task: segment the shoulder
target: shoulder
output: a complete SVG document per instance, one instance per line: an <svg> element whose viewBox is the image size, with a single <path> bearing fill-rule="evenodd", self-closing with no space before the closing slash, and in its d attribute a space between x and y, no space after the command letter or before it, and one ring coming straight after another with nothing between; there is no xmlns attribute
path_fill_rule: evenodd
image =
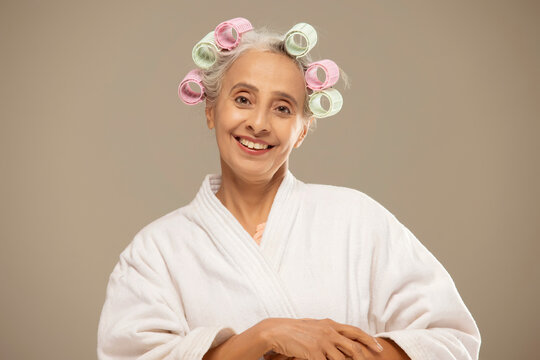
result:
<svg viewBox="0 0 540 360"><path fill-rule="evenodd" d="M329 207L333 209L341 208L356 215L369 215L372 217L395 218L395 216L385 207L371 196L360 190L348 187L323 184L306 183L306 195L304 201L313 206L322 206Z"/></svg>
<svg viewBox="0 0 540 360"><path fill-rule="evenodd" d="M191 210L191 205L186 205L169 212L159 217L145 225L136 233L135 238L144 238L149 239L154 238L179 230L184 229L193 222L190 218Z"/></svg>
<svg viewBox="0 0 540 360"><path fill-rule="evenodd" d="M331 219L342 226L346 223L352 234L362 234L368 237L372 243L383 248L393 248L399 251L423 246L413 233L388 209L372 197L364 192L353 188L321 184L306 184L305 210L313 215L318 212Z"/></svg>
<svg viewBox="0 0 540 360"><path fill-rule="evenodd" d="M171 246L174 246L174 241L193 228L193 223L190 219L190 206L186 205L169 212L148 223L138 230L128 244L120 254L120 263L126 263L123 265L136 265L142 263L150 264L154 262L161 263L163 260L163 256L170 252Z"/></svg>
<svg viewBox="0 0 540 360"><path fill-rule="evenodd" d="M306 184L306 188L303 203L303 207L308 217L320 219L325 217L325 222L330 221L343 226L347 226L352 231L367 234L374 238L386 238L394 236L402 231L403 225L392 212L371 196L360 190L348 187L322 184Z"/></svg>

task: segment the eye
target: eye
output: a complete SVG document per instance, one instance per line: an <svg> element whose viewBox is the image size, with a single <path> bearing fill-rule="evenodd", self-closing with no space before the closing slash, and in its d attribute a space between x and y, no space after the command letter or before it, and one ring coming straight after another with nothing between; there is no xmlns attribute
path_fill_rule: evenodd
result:
<svg viewBox="0 0 540 360"><path fill-rule="evenodd" d="M240 104L249 104L249 100L245 97L243 96L239 96L235 98L235 102L239 103Z"/></svg>
<svg viewBox="0 0 540 360"><path fill-rule="evenodd" d="M292 113L291 112L289 108L286 106L282 105L277 107L278 111L288 114Z"/></svg>

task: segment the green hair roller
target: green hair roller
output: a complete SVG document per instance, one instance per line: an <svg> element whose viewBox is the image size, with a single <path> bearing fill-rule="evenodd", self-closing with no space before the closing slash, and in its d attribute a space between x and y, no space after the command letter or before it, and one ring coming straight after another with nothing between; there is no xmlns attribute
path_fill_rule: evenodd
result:
<svg viewBox="0 0 540 360"><path fill-rule="evenodd" d="M192 57L194 62L199 68L206 69L210 68L217 60L217 54L219 50L215 42L214 31L211 31L197 43L194 47L192 51Z"/></svg>
<svg viewBox="0 0 540 360"><path fill-rule="evenodd" d="M341 93L337 90L333 88L329 88L324 90L320 91L313 92L309 97L309 107L315 117L319 118L323 118L328 117L334 115L340 111L342 107L343 103L343 99ZM329 102L329 107L327 111L322 105L321 101L323 97L327 98Z"/></svg>
<svg viewBox="0 0 540 360"><path fill-rule="evenodd" d="M306 54L314 47L317 42L317 33L315 29L310 25L306 23L298 23L291 28L285 35L285 47L288 53L296 57L300 57ZM295 36L299 36L305 40L306 44L304 45L299 43L295 41Z"/></svg>

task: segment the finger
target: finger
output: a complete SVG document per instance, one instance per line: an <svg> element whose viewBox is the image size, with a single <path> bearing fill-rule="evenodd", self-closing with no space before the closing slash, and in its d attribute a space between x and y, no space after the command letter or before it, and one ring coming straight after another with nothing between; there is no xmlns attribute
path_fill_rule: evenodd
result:
<svg viewBox="0 0 540 360"><path fill-rule="evenodd" d="M276 353L272 354L266 355L264 357L265 360L288 360L289 358L288 356L281 354Z"/></svg>
<svg viewBox="0 0 540 360"><path fill-rule="evenodd" d="M277 355L280 355L272 350L271 350L267 352L263 355L263 356L265 360L274 360Z"/></svg>
<svg viewBox="0 0 540 360"><path fill-rule="evenodd" d="M356 327L350 325L337 323L338 325L337 331L341 334L352 340L356 340L366 345L374 351L376 352L380 352L384 349L379 342L373 337Z"/></svg>
<svg viewBox="0 0 540 360"><path fill-rule="evenodd" d="M336 345L330 349L326 352L326 355L328 359L347 359L351 358L354 360L367 360L363 355L361 351L354 352L350 353L350 350L344 348L338 345Z"/></svg>
<svg viewBox="0 0 540 360"><path fill-rule="evenodd" d="M281 354L277 354L276 357L272 358L272 360L287 360L289 357L286 355Z"/></svg>
<svg viewBox="0 0 540 360"><path fill-rule="evenodd" d="M289 357L285 355L277 353L272 353L270 354L265 354L264 357L265 360L285 360L289 359Z"/></svg>
<svg viewBox="0 0 540 360"><path fill-rule="evenodd" d="M336 346L353 360L370 360L374 359L372 352L363 344L354 340L347 339L346 337L343 337L344 341L337 343Z"/></svg>
<svg viewBox="0 0 540 360"><path fill-rule="evenodd" d="M345 338L344 339L346 340L340 343L336 343L336 348L340 350L346 357L346 359L359 360L369 360L373 359L373 358L367 349L363 349L363 347L359 342L352 341Z"/></svg>

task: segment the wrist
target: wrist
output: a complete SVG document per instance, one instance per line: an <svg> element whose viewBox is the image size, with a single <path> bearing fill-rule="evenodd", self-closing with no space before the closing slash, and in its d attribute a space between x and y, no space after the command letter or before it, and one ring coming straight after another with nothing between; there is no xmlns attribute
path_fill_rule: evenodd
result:
<svg viewBox="0 0 540 360"><path fill-rule="evenodd" d="M234 335L218 346L209 350L202 359L207 360L227 360L231 359L258 360L269 350L268 345L267 338L264 334L267 327L259 322L251 327L240 333Z"/></svg>
<svg viewBox="0 0 540 360"><path fill-rule="evenodd" d="M264 348L266 352L273 350L273 338L272 331L274 327L274 322L272 318L268 318L262 320L254 326L256 330L261 343Z"/></svg>

